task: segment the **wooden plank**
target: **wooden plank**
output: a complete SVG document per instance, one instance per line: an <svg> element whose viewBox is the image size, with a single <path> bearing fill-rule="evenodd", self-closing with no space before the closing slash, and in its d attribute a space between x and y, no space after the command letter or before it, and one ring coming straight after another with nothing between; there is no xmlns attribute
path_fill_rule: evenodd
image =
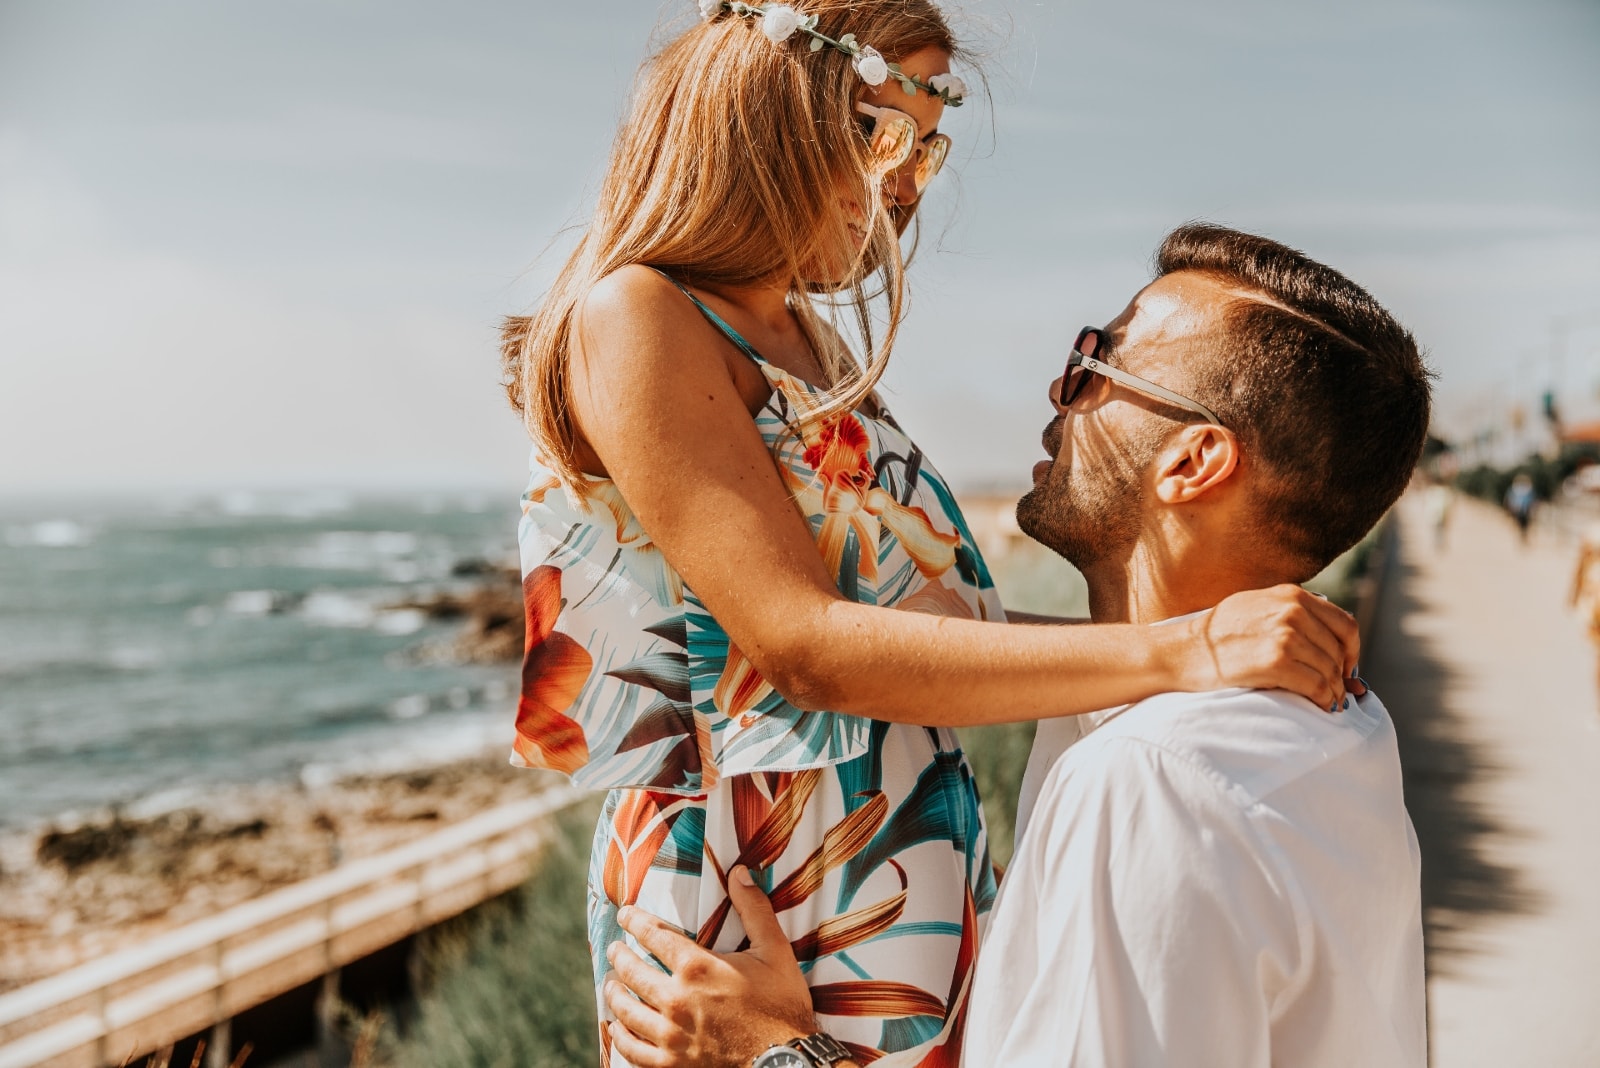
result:
<svg viewBox="0 0 1600 1068"><path fill-rule="evenodd" d="M82 1014L56 1024L0 1048L0 1068L30 1068L47 1063L62 1068L98 1065L98 1043L104 1031L101 1022L96 1014Z"/></svg>

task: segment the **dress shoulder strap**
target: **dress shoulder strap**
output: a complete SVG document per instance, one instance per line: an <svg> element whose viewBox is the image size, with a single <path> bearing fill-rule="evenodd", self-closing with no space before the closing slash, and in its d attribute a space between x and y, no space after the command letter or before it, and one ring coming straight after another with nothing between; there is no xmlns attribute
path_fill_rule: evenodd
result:
<svg viewBox="0 0 1600 1068"><path fill-rule="evenodd" d="M768 363L745 338L680 282L665 271L655 267L651 267L687 297L706 318L713 325L722 333L742 352L760 367Z"/></svg>

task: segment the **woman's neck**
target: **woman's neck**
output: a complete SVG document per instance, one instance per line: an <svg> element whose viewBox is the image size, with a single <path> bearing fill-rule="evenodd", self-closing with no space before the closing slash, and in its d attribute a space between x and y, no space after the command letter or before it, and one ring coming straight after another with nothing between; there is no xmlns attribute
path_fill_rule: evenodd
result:
<svg viewBox="0 0 1600 1068"><path fill-rule="evenodd" d="M735 306L758 322L762 327L776 335L783 335L796 330L797 326L787 301L788 290L786 286L774 285L721 285L700 283L697 288Z"/></svg>

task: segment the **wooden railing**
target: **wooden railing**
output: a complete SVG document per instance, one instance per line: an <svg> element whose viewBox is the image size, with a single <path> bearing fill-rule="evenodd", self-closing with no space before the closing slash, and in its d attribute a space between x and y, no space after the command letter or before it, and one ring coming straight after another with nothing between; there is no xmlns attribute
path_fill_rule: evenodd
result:
<svg viewBox="0 0 1600 1068"><path fill-rule="evenodd" d="M147 941L0 996L0 1068L49 1066L95 1068L126 1063L210 1028L223 1027L238 1013L309 982L514 887L524 881L550 827L548 818L588 796L570 788L557 788L527 800L500 807L384 854L365 858ZM226 1049L214 1049L211 1064L227 1064Z"/></svg>

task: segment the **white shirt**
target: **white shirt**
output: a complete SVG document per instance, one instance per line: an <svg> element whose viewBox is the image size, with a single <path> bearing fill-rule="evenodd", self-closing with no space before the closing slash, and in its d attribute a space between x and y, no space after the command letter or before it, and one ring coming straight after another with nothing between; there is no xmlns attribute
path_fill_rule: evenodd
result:
<svg viewBox="0 0 1600 1068"><path fill-rule="evenodd" d="M1005 875L979 959L964 1048L967 1066L1151 1066L1421 1068L1427 1061L1418 848L1404 804L1394 731L1383 705L1370 693L1333 716L1286 692L1236 690L1168 695L1086 718L1093 729L1050 763L1080 730L1068 720L1043 723L1019 808L1019 846Z"/></svg>

